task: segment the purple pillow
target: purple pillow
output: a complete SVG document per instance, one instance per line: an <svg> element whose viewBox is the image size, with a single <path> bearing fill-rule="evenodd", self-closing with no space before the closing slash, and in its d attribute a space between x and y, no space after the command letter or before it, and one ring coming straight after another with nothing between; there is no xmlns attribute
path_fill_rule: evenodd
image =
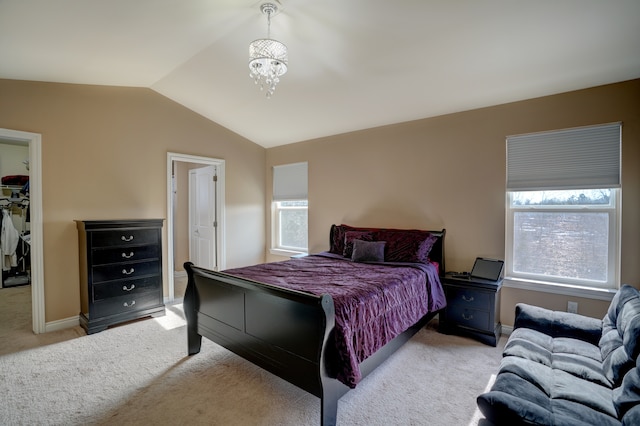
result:
<svg viewBox="0 0 640 426"><path fill-rule="evenodd" d="M357 239L353 241L353 247L352 260L356 262L383 262L386 242L384 241L365 241Z"/></svg>
<svg viewBox="0 0 640 426"><path fill-rule="evenodd" d="M433 246L438 238L427 231L413 230L396 230L390 229L388 230L381 230L375 233L374 240L383 240L387 242L385 253L385 262L391 262L429 263L428 256Z"/></svg>
<svg viewBox="0 0 640 426"><path fill-rule="evenodd" d="M338 225L333 224L331 228L330 233L330 247L329 252L335 254L344 255L345 243L345 236L346 232L351 231L366 231L371 232L376 230L378 228L359 228L344 224Z"/></svg>
<svg viewBox="0 0 640 426"><path fill-rule="evenodd" d="M385 256L384 261L389 262L429 263L429 254L433 246L437 241L439 237L433 235L428 231L405 229L368 228L356 227L343 224L340 225L332 225L330 235L330 252L345 256L345 237L347 232L354 231L372 233L371 240L378 241L386 241Z"/></svg>
<svg viewBox="0 0 640 426"><path fill-rule="evenodd" d="M333 224L331 228L330 235L330 247L329 252L336 254L343 255L344 251L345 233L349 230L353 230L354 228L347 225L337 225Z"/></svg>
<svg viewBox="0 0 640 426"><path fill-rule="evenodd" d="M353 244L354 240L373 241L374 233L367 231L346 231L345 234L344 247L343 256L348 258L352 257L353 248Z"/></svg>

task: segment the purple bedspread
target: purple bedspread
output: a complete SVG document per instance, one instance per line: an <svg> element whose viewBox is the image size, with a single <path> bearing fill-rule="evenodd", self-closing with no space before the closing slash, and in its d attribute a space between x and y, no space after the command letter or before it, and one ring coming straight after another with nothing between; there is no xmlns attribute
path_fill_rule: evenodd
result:
<svg viewBox="0 0 640 426"><path fill-rule="evenodd" d="M316 295L329 294L333 298L335 310L335 327L334 334L339 366L333 366L332 372L336 378L353 389L361 379L359 364L395 337L417 322L426 314L445 308L446 301L436 267L430 264L384 263L358 263L329 252L297 259L226 270L225 273Z"/></svg>

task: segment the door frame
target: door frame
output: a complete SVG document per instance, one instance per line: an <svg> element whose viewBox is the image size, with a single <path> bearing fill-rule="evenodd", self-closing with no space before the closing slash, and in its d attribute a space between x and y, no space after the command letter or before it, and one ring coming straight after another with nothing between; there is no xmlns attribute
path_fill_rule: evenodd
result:
<svg viewBox="0 0 640 426"><path fill-rule="evenodd" d="M167 152L167 159L167 259L166 274L168 281L168 302L173 302L175 298L174 269L175 256L174 251L174 239L173 235L174 229L173 186L173 182L172 178L174 161L180 162L195 163L205 165L212 165L216 167L218 179L215 204L217 221L216 236L216 262L220 270L225 268L225 218L224 214L225 210L224 206L225 196L225 160L213 158L172 152Z"/></svg>
<svg viewBox="0 0 640 426"><path fill-rule="evenodd" d="M31 246L30 244L32 319L32 330L36 335L51 330L46 330L45 317L44 270L43 247L43 219L42 196L42 151L41 144L42 138L41 134L0 128L0 138L8 139L27 144L29 148L29 198Z"/></svg>

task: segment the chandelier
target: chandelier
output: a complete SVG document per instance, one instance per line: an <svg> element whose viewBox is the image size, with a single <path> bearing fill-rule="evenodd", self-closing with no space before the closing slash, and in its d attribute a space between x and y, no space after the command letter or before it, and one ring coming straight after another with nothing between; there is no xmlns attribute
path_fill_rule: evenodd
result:
<svg viewBox="0 0 640 426"><path fill-rule="evenodd" d="M260 90L266 90L266 97L270 98L273 94L280 80L280 76L286 73L288 60L286 46L282 43L270 38L271 15L278 11L275 4L269 3L265 3L261 5L261 12L267 15L268 28L267 29L267 38L254 40L249 46L249 60L250 76L254 81L256 85L260 85Z"/></svg>

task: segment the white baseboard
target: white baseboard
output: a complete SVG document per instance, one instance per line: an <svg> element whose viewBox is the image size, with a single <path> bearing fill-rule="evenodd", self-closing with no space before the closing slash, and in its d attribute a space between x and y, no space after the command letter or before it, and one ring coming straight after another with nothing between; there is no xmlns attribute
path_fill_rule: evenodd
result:
<svg viewBox="0 0 640 426"><path fill-rule="evenodd" d="M50 332L57 331L65 329L74 327L80 324L79 321L79 316L63 319L45 323L45 333Z"/></svg>
<svg viewBox="0 0 640 426"><path fill-rule="evenodd" d="M508 336L509 335L513 332L513 327L511 326L507 326L503 325L502 327L501 334Z"/></svg>

